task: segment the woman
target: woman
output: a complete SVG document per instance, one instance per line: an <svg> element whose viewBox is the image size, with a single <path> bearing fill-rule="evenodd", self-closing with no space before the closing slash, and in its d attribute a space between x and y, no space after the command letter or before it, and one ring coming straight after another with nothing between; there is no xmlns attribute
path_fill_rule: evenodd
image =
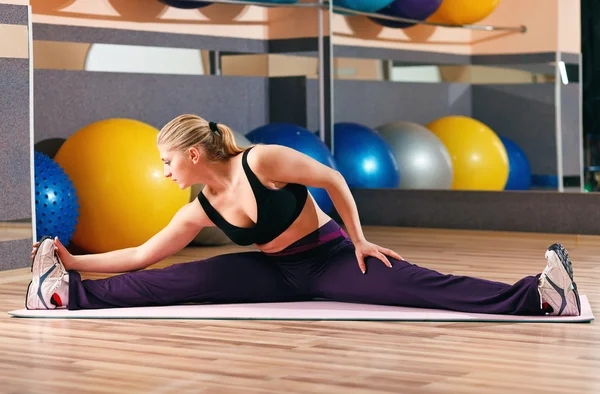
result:
<svg viewBox="0 0 600 394"><path fill-rule="evenodd" d="M141 246L98 254L72 256L57 239L45 237L33 247L32 279L27 292L27 309L52 309L58 307L78 309L167 305L185 303L236 303L301 301L322 298L336 301L433 308L480 313L534 315L580 315L580 304L568 254L561 245L553 244L546 252L547 266L541 274L525 277L513 285L464 276L446 275L411 264L394 252L368 241L362 231L357 210L348 186L340 173L290 148L274 145L259 145L244 149L237 147L230 129L193 115L181 115L168 123L158 134L157 146L164 164L164 176L175 182L183 189L195 184L205 184L198 198L181 208L166 227ZM181 250L206 226L218 226L238 245L256 245L259 251L228 254L159 269L141 270ZM340 226L321 210L307 190L307 186L326 189L347 228L349 237ZM79 272L128 272L100 280L81 280Z"/></svg>

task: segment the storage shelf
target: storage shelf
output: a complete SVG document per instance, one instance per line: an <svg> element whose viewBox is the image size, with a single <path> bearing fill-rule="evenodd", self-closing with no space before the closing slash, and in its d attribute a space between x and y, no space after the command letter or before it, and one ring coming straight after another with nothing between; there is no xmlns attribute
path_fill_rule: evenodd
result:
<svg viewBox="0 0 600 394"><path fill-rule="evenodd" d="M433 26L452 28L462 28L474 30L493 31L513 31L524 33L528 30L525 25L517 26L503 26L481 25L463 24L459 25L433 22L391 16L375 13L364 12L338 6L331 4L331 9L345 14L352 15L366 16L400 22L405 22ZM325 9L330 9L330 5L328 1L324 1L323 3L313 2L275 3L255 1L233 0L215 0L210 3L234 4L241 5L253 5L272 8L283 7L300 8L321 7ZM190 3L204 3L204 1L196 0L184 0Z"/></svg>
<svg viewBox="0 0 600 394"><path fill-rule="evenodd" d="M332 6L333 11L338 11L349 14L372 17L380 19L384 19L392 21L413 23L431 26L454 28L462 28L474 30L495 31L514 31L524 33L528 30L525 25L510 27L512 26L502 26L480 25L472 25L466 24L460 25L432 22L391 16L375 13L370 13L358 11L333 5Z"/></svg>

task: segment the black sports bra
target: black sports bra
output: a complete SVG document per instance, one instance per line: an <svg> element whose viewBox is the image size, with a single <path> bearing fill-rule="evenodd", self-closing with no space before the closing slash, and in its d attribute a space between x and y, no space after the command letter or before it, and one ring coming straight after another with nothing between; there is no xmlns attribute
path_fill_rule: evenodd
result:
<svg viewBox="0 0 600 394"><path fill-rule="evenodd" d="M250 168L247 162L247 156L252 147L243 152L242 161L243 168L254 194L257 205L257 223L250 228L234 226L227 222L213 207L201 191L198 195L198 199L210 220L228 236L234 243L244 246L252 244L266 244L274 239L286 230L300 214L305 204L308 194L307 186L291 183L280 189L270 189L263 185Z"/></svg>

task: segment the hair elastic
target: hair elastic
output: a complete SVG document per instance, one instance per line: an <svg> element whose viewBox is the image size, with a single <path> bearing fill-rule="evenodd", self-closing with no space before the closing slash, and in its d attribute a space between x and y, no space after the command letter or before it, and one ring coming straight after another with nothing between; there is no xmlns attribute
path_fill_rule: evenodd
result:
<svg viewBox="0 0 600 394"><path fill-rule="evenodd" d="M218 129L217 124L218 123L213 122L209 122L209 127L211 131L219 136L221 136L220 130Z"/></svg>

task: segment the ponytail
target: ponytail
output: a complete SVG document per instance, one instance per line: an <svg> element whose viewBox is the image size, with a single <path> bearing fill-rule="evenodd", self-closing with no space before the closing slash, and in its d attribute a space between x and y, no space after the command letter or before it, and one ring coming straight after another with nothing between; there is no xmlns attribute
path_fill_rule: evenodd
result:
<svg viewBox="0 0 600 394"><path fill-rule="evenodd" d="M207 158L212 161L222 161L245 151L248 148L241 148L236 143L234 134L228 126L207 121L196 115L184 114L173 119L162 128L157 137L157 144L162 145L166 145L169 149L185 151L191 147L202 145L207 155Z"/></svg>
<svg viewBox="0 0 600 394"><path fill-rule="evenodd" d="M215 124L216 131L215 135L220 141L221 146L222 154L217 156L230 157L242 153L245 149L238 146L236 143L234 135L232 131L228 126L221 124Z"/></svg>

